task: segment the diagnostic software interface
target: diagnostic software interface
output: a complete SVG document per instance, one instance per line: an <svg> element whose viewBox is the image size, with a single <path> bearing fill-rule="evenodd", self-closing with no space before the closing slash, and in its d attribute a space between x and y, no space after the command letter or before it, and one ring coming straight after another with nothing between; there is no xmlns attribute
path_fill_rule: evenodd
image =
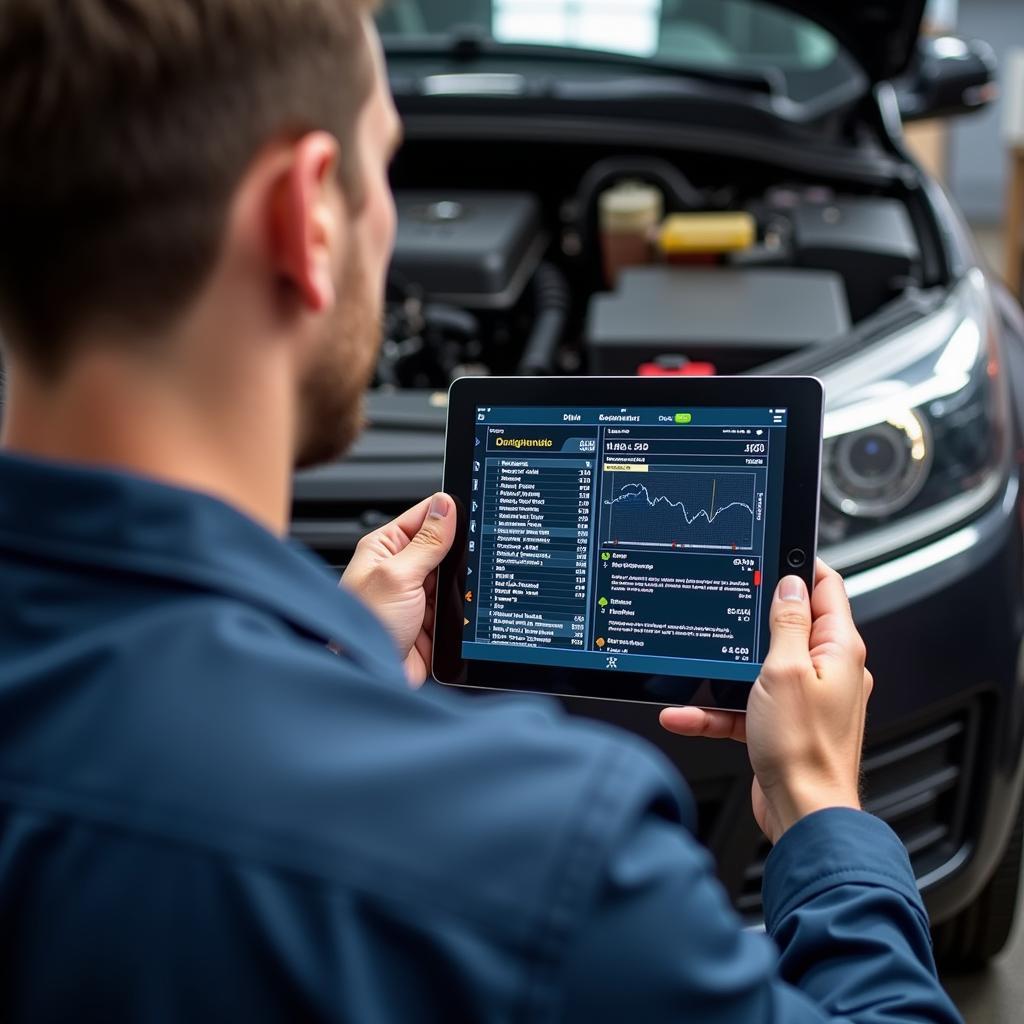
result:
<svg viewBox="0 0 1024 1024"><path fill-rule="evenodd" d="M778 575L780 508L785 450L786 410L769 408L652 408L478 407L476 413L462 653L464 658L621 671L754 681L768 647L768 606Z"/></svg>

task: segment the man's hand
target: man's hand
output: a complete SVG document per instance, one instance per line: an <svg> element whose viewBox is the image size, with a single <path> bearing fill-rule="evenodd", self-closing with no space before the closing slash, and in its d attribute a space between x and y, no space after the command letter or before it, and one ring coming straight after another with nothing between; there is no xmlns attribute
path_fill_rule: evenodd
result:
<svg viewBox="0 0 1024 1024"><path fill-rule="evenodd" d="M396 519L362 538L342 579L341 584L362 599L379 617L394 639L403 658L408 679L416 686L424 682L430 669L435 608L436 568L451 547L456 529L455 505L450 496L440 493L425 500Z"/></svg>
<svg viewBox="0 0 1024 1024"><path fill-rule="evenodd" d="M797 820L817 810L837 806L859 808L859 774L867 701L874 682L865 668L865 647L854 625L842 578L819 560L813 597L808 601L807 588L797 576L781 580L771 610L771 649L752 689L746 715L691 707L663 709L660 723L670 731L683 735L733 739L747 743L755 776L752 793L753 812L763 832L774 843Z"/></svg>

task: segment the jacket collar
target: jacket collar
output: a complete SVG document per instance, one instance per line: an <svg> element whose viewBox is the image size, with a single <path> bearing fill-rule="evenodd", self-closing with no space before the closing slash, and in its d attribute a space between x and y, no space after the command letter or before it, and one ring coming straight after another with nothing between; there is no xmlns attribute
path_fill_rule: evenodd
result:
<svg viewBox="0 0 1024 1024"><path fill-rule="evenodd" d="M0 452L0 551L97 572L116 572L159 579L234 598L267 611L321 643L335 642L345 657L375 674L395 675L398 658L389 637L369 610L337 585L330 568L301 546L280 540L250 518L216 498L124 472L39 460Z"/></svg>

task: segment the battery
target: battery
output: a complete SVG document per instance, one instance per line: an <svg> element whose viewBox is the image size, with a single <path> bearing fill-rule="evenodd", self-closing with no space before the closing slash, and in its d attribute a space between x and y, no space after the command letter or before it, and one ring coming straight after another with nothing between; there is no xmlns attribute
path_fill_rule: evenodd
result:
<svg viewBox="0 0 1024 1024"><path fill-rule="evenodd" d="M850 318L842 277L833 271L785 268L689 267L634 267L623 272L617 291L596 296L591 304L585 336L590 372L601 374L635 374L641 365L669 355L685 356L691 361L712 363L721 373L739 372L811 345L830 343L850 329Z"/></svg>

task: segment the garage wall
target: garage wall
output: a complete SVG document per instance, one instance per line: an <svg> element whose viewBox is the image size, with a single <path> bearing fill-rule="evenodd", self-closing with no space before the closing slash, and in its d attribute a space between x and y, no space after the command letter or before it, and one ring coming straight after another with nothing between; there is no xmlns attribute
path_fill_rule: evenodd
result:
<svg viewBox="0 0 1024 1024"><path fill-rule="evenodd" d="M1002 100L982 113L951 121L948 180L953 194L971 222L983 225L993 225L1002 223L1006 190L1007 161L1002 133ZM982 38L991 44L1001 62L1010 48L1024 47L1024 2L1020 0L960 0L957 33L967 38Z"/></svg>

